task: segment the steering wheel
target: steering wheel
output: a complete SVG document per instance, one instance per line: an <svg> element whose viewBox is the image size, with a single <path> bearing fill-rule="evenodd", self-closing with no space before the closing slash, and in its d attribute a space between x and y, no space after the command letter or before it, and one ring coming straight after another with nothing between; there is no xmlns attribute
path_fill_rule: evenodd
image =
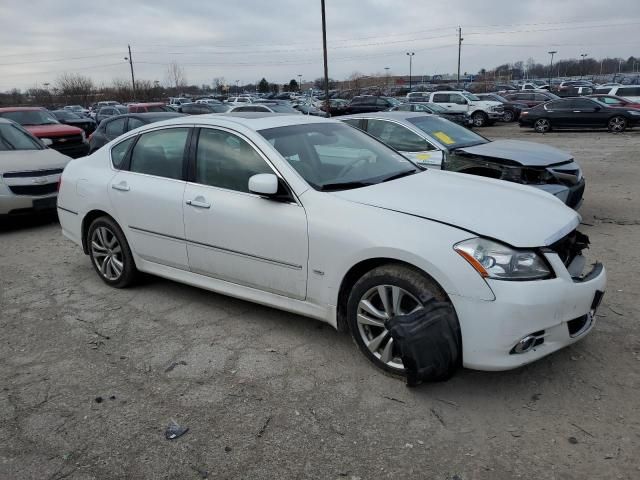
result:
<svg viewBox="0 0 640 480"><path fill-rule="evenodd" d="M360 164L365 163L369 160L366 158L359 158L344 166L340 171L337 176L337 178L340 178L344 176L349 172L358 166Z"/></svg>

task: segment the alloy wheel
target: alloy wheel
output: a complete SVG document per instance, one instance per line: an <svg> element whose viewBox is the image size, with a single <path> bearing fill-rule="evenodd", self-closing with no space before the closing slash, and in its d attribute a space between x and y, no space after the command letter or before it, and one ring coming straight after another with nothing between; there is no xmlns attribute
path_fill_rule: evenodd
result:
<svg viewBox="0 0 640 480"><path fill-rule="evenodd" d="M124 257L122 248L114 232L106 226L100 226L94 230L91 240L91 256L98 270L103 277L110 281L115 281L120 278L124 270Z"/></svg>
<svg viewBox="0 0 640 480"><path fill-rule="evenodd" d="M505 111L502 118L504 122L508 123L514 120L514 116L513 112L509 111Z"/></svg>
<svg viewBox="0 0 640 480"><path fill-rule="evenodd" d="M546 119L540 119L535 122L535 129L537 132L544 133L548 132L550 129L550 124L548 120Z"/></svg>
<svg viewBox="0 0 640 480"><path fill-rule="evenodd" d="M473 125L476 127L482 127L485 125L486 121L485 115L482 113L477 113L473 115Z"/></svg>
<svg viewBox="0 0 640 480"><path fill-rule="evenodd" d="M406 290L394 285L380 285L370 289L363 295L358 304L357 317L357 324L359 333L364 344L374 356L389 367L398 370L404 370L403 364L393 340L385 326L385 321L399 315L405 315L423 309L422 303Z"/></svg>
<svg viewBox="0 0 640 480"><path fill-rule="evenodd" d="M620 117L613 117L609 122L609 129L613 132L619 133L624 131L626 128L626 121L624 118Z"/></svg>

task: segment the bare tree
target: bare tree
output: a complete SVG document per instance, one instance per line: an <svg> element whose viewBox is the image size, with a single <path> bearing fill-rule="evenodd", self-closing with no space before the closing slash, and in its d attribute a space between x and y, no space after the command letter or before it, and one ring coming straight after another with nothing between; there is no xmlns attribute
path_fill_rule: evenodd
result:
<svg viewBox="0 0 640 480"><path fill-rule="evenodd" d="M173 62L168 65L166 73L167 84L168 83L170 87L175 88L177 94L182 87L186 86L187 82L186 77L184 70L180 65L175 62Z"/></svg>
<svg viewBox="0 0 640 480"><path fill-rule="evenodd" d="M66 102L76 102L86 104L89 97L92 93L94 86L93 82L90 77L87 77L79 74L65 73L60 75L56 81L57 88L62 96L66 97Z"/></svg>

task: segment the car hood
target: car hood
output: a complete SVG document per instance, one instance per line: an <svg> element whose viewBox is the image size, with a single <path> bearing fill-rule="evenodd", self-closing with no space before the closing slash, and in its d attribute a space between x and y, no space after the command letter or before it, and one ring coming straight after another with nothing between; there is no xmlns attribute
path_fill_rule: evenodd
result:
<svg viewBox="0 0 640 480"><path fill-rule="evenodd" d="M52 124L48 125L25 125L24 128L37 137L41 138L65 136L70 135L78 135L82 134L82 130L77 127L61 124Z"/></svg>
<svg viewBox="0 0 640 480"><path fill-rule="evenodd" d="M493 238L515 247L527 248L547 246L571 232L580 222L579 215L552 195L534 188L508 182L470 175L429 169L421 173L395 180L361 188L336 192L332 194L349 201L420 217L451 225L481 236Z"/></svg>
<svg viewBox="0 0 640 480"><path fill-rule="evenodd" d="M573 157L570 153L547 145L532 142L513 140L498 140L469 147L461 148L457 150L471 155L504 160L514 161L524 166L546 167L557 164L572 161Z"/></svg>
<svg viewBox="0 0 640 480"><path fill-rule="evenodd" d="M53 149L48 148L41 150L18 150L0 151L0 175L9 172L64 168L71 159Z"/></svg>

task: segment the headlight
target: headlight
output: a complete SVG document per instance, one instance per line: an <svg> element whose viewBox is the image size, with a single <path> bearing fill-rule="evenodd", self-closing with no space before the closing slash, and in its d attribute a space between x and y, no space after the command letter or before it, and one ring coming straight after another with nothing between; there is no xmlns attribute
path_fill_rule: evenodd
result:
<svg viewBox="0 0 640 480"><path fill-rule="evenodd" d="M545 261L535 252L531 250L518 250L494 241L482 238L473 238L454 245L454 250L458 253L483 277L504 280L531 280L547 278L551 276L551 272Z"/></svg>

